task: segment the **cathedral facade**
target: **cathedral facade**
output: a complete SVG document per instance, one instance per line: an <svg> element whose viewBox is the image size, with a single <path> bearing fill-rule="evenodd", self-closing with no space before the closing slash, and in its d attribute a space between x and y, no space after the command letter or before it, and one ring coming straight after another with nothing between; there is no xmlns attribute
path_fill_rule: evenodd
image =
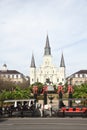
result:
<svg viewBox="0 0 87 130"><path fill-rule="evenodd" d="M47 34L46 41L46 42L44 50L43 62L41 66L38 68L36 67L35 62L34 55L32 54L30 69L30 84L32 84L36 82L40 82L44 84L50 84L54 85L52 84L59 85L57 84L62 83L64 86L65 80L65 64L63 54L63 52L61 58L60 65L59 67L55 67L53 64L52 60L51 49L48 36Z"/></svg>

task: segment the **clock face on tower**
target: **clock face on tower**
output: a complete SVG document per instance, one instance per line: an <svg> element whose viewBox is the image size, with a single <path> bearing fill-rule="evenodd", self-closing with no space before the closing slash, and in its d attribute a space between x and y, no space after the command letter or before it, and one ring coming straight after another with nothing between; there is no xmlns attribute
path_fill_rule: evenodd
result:
<svg viewBox="0 0 87 130"><path fill-rule="evenodd" d="M49 59L45 60L45 65L48 66L49 66L49 60L47 60Z"/></svg>

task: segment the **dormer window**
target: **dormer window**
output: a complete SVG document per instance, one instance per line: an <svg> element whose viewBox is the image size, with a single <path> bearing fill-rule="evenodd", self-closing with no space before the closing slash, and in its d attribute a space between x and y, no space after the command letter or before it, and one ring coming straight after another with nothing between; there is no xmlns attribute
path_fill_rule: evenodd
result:
<svg viewBox="0 0 87 130"><path fill-rule="evenodd" d="M75 74L76 79L78 76L78 74Z"/></svg>
<svg viewBox="0 0 87 130"><path fill-rule="evenodd" d="M80 78L84 77L82 76L84 75L80 74Z"/></svg>
<svg viewBox="0 0 87 130"><path fill-rule="evenodd" d="M87 74L85 74L85 77L87 77Z"/></svg>

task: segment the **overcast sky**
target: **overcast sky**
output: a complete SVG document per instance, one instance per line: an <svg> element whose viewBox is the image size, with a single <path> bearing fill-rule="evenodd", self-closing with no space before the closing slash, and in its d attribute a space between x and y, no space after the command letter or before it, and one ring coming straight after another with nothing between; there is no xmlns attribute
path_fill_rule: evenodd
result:
<svg viewBox="0 0 87 130"><path fill-rule="evenodd" d="M66 66L66 74L69 75L73 73L82 69L87 69L87 0L0 0L0 69L4 63L8 65L8 69L14 69L26 75L29 75L29 71L31 60L32 53L33 51L36 66L38 67L42 65L44 50L46 39L47 33L48 35L51 48L51 53L53 57L53 64L55 64L59 68L62 51L63 52Z"/></svg>

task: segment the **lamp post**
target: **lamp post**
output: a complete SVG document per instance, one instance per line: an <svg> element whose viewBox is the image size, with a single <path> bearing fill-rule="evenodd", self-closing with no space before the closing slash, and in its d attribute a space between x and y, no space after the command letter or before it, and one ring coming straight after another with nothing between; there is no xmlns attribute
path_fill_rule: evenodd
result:
<svg viewBox="0 0 87 130"><path fill-rule="evenodd" d="M47 103L47 98L48 86L43 86L43 92L42 92L44 96L44 105L48 104Z"/></svg>
<svg viewBox="0 0 87 130"><path fill-rule="evenodd" d="M59 107L60 109L63 105L62 99L63 93L63 86L61 85L58 86L58 91L57 92L59 96Z"/></svg>
<svg viewBox="0 0 87 130"><path fill-rule="evenodd" d="M72 96L73 90L72 85L68 85L68 106L71 107L72 107Z"/></svg>
<svg viewBox="0 0 87 130"><path fill-rule="evenodd" d="M38 90L38 86L33 86L33 88L34 100L35 98L37 102L37 96Z"/></svg>
<svg viewBox="0 0 87 130"><path fill-rule="evenodd" d="M42 116L44 117L44 105L48 104L47 103L47 98L48 86L43 86L42 93L44 97L43 104Z"/></svg>

